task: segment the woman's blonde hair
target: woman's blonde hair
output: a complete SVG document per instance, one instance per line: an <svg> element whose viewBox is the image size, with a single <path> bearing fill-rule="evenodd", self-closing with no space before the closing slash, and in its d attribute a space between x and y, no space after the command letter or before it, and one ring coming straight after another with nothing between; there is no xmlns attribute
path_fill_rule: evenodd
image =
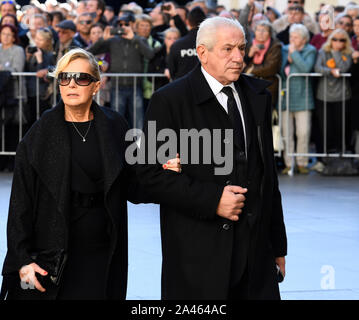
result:
<svg viewBox="0 0 359 320"><path fill-rule="evenodd" d="M84 59L88 61L90 65L91 70L91 74L97 79L100 81L100 71L98 63L94 55L87 51L83 49L79 48L75 48L66 53L62 58L58 61L55 69L50 75L57 79L58 75L73 61L79 59Z"/></svg>
<svg viewBox="0 0 359 320"><path fill-rule="evenodd" d="M345 54L351 54L353 51L351 44L351 42L347 32L345 30L341 29L337 28L339 29L335 29L329 36L326 42L322 45L322 49L326 52L330 52L332 49L331 45L332 39L335 35L340 34L345 37L346 41L346 45L345 46L341 52Z"/></svg>
<svg viewBox="0 0 359 320"><path fill-rule="evenodd" d="M53 36L51 30L48 28L41 28L37 30L36 33L37 34L41 35L46 41L46 46L45 50L48 51L53 51Z"/></svg>

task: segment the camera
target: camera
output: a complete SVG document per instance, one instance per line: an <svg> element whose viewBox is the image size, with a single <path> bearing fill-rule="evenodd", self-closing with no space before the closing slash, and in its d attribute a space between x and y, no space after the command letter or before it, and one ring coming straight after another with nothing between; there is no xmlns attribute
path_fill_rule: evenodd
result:
<svg viewBox="0 0 359 320"><path fill-rule="evenodd" d="M27 52L30 54L34 54L37 50L37 47L35 46L30 46L27 48Z"/></svg>
<svg viewBox="0 0 359 320"><path fill-rule="evenodd" d="M171 8L171 6L169 5L162 5L161 7L161 11L169 11Z"/></svg>
<svg viewBox="0 0 359 320"><path fill-rule="evenodd" d="M120 27L113 27L112 29L111 27L110 34L113 35L122 35L126 32L124 32L124 28Z"/></svg>
<svg viewBox="0 0 359 320"><path fill-rule="evenodd" d="M257 48L261 50L265 48L264 44L257 44Z"/></svg>

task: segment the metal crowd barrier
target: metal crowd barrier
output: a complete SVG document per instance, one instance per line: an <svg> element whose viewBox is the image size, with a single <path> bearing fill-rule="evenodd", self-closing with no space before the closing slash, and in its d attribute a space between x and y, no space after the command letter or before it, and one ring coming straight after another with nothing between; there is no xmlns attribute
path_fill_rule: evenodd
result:
<svg viewBox="0 0 359 320"><path fill-rule="evenodd" d="M327 150L327 86L326 84L328 77L320 73L293 73L288 76L286 82L286 87L283 92L286 92L286 111L290 110L289 109L290 93L289 87L291 79L298 77L306 77L306 108L308 108L308 97L309 77L324 77L325 84L324 87L324 113L323 126L324 130L323 135L323 141L324 153L306 153L288 152L288 148L285 147L284 150L287 156L292 157L292 165L290 170L289 175L294 175L295 157L299 156L308 157L338 157L355 158L359 158L359 154L354 154L346 153L345 137L346 125L345 120L346 122L345 112L346 108L345 101L345 93L346 83L345 78L351 77L351 73L341 73L340 76L342 79L343 90L342 101L342 130L341 134L342 142L342 151L339 153L328 153ZM289 130L287 130L287 135L283 138L286 146L288 145L289 137ZM289 112L287 112L287 116L285 120L288 129L290 124L289 116ZM282 112L282 107L280 104L279 111L280 116ZM278 98L281 100L281 90ZM316 92L312 91L313 97L315 97L315 93ZM282 130L282 122L280 122L281 128ZM282 119L282 116L279 117Z"/></svg>
<svg viewBox="0 0 359 320"><path fill-rule="evenodd" d="M342 136L343 148L342 153L327 153L326 130L327 130L326 121L326 101L324 101L324 153L310 153L302 154L294 152L290 154L286 148L281 148L275 152L275 156L281 156L284 150L288 156L293 157L293 162L292 170L294 167L294 158L298 156L319 157L359 157L359 154L345 154L345 108L344 89L343 92L343 117ZM295 77L306 77L306 85L308 89L309 77L322 77L323 75L319 73L297 73L295 74L290 74L286 81L286 87L284 90L283 87L282 78L277 73L278 83L278 111L279 123L281 135L280 139L285 142L289 140L289 136L283 137L282 132L283 127L282 125L284 120L287 121L287 125L289 125L289 113L287 113L287 118L283 120L282 110L282 97L285 92L286 94L286 110L288 110L290 95L289 89L290 80ZM103 73L101 77L115 78L115 110L119 111L118 91L119 85L119 78L127 77L128 78L133 78L133 82L134 116L133 123L136 123L136 94L138 78L149 78L152 82L152 93L154 90L155 82L155 78L164 77L166 76L163 74L151 73L120 73ZM23 90L24 77L36 77L36 119L40 118L40 105L39 80L34 72L14 72L11 76L18 77L19 91L19 97L18 102L19 108L18 112L19 118L19 142L23 135L23 115L25 94ZM5 151L5 124L2 122L1 131L1 146L0 155L15 155L15 151ZM53 97L54 105L57 101L58 97L58 88L56 82L53 81ZM344 79L352 75L345 73L340 75L343 79L343 90L345 87L345 83ZM1 119L5 119L5 111L3 107L1 114ZM101 89L96 97L98 104L100 101ZM308 97L305 98L308 104Z"/></svg>
<svg viewBox="0 0 359 320"><path fill-rule="evenodd" d="M19 88L18 95L18 116L19 121L18 126L18 141L22 139L24 132L23 128L24 124L23 118L24 114L24 106L27 96L23 89L26 77L35 77L36 81L36 119L40 119L40 106L39 79L36 75L36 72L13 72L12 76L17 78L16 80ZM119 78L128 77L133 78L133 82L134 90L133 94L134 102L134 116L133 123L136 123L136 94L138 78L143 78L145 77L152 81L152 92L154 91L155 85L154 79L165 77L165 74L151 73L123 73L119 74L115 73L102 73L100 78L106 77L115 78L115 110L119 112L118 90ZM1 142L0 155L15 155L16 151L9 151L5 150L5 144L6 138L5 125L4 121L6 114L5 108L2 108L1 113ZM58 87L55 80L52 84L53 88L52 96L53 106L58 102ZM95 98L98 103L100 102L101 89Z"/></svg>

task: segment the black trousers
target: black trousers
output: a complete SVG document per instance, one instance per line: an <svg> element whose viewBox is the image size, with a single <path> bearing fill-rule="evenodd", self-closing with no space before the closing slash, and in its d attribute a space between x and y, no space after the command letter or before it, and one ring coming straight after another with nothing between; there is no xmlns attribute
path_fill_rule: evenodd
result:
<svg viewBox="0 0 359 320"><path fill-rule="evenodd" d="M342 101L338 102L327 102L327 107L326 111L327 113L326 118L327 132L326 130L327 148L327 152L341 152L343 148L342 138L343 122L343 114ZM325 119L325 115L324 102L320 100L316 100L318 101L315 112L317 117L317 123L319 127L320 137L319 141L322 143L317 146L319 152L324 152L324 137ZM350 133L351 129L350 122L350 110L349 101L346 101L345 126L345 140L346 150L350 143Z"/></svg>

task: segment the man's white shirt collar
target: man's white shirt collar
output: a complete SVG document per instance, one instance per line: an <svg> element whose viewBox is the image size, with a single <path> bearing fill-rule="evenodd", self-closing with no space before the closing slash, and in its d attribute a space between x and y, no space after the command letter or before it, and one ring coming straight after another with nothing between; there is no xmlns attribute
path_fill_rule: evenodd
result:
<svg viewBox="0 0 359 320"><path fill-rule="evenodd" d="M211 75L201 66L201 70L210 87L216 97L219 94L225 85L222 84L216 79ZM231 87L236 92L235 87L233 82L227 86Z"/></svg>

